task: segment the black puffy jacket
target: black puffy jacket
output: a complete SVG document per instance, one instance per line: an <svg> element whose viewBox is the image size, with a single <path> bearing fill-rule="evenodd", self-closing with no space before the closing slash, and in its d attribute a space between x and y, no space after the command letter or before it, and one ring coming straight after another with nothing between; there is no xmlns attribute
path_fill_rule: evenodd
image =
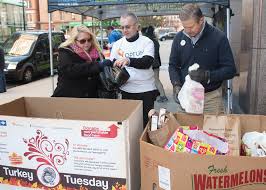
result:
<svg viewBox="0 0 266 190"><path fill-rule="evenodd" d="M88 63L78 55L74 52L73 52L71 48L59 48L59 53L58 60L59 58L58 73L58 81L57 86L54 92L53 97L65 97L94 98L99 97L97 91L100 83L99 80L99 76L100 70L99 66L96 62Z"/></svg>

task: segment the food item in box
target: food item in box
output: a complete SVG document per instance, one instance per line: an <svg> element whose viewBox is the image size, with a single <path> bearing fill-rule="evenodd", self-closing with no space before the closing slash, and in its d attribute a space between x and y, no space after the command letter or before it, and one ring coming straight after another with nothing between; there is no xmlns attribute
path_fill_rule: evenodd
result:
<svg viewBox="0 0 266 190"><path fill-rule="evenodd" d="M156 122L152 122L152 118L153 116L157 116L157 121L159 120L158 112L155 111L157 110L150 110L149 115L150 118L151 116L151 120L149 123L148 130L147 128L149 138L152 143L153 144L160 147L164 147L164 146L168 140L172 135L179 125L175 117L172 113L166 113L165 115L165 119L161 126L157 128L156 127L156 123ZM153 128L152 125L155 125ZM155 129L155 128L158 130L152 130ZM154 120L156 120L155 118ZM158 121L157 123L158 125Z"/></svg>
<svg viewBox="0 0 266 190"><path fill-rule="evenodd" d="M180 125L179 130L199 130L199 127L196 125L191 125L189 126L181 126Z"/></svg>
<svg viewBox="0 0 266 190"><path fill-rule="evenodd" d="M229 146L225 139L222 138L212 134L210 134L202 130L184 130L184 133L190 137L191 138L195 140L209 144L211 146L216 148L219 154L228 154L229 150Z"/></svg>
<svg viewBox="0 0 266 190"><path fill-rule="evenodd" d="M183 129L187 127L180 127L182 128L176 130L165 146L164 148L172 152L186 152L196 154L212 155L221 154L226 154L228 151L228 144L224 141L216 137L199 130L185 130ZM201 134L201 136L205 136L206 135L210 136L209 139L205 137L207 140L205 143L203 138L197 137L194 136L195 139L191 138L189 135L185 134L186 132L191 133L196 132L197 134ZM211 145L210 145L208 141L211 141L211 143L216 142L213 144L215 144L222 150L217 150L217 148ZM223 147L225 149L223 149L220 147ZM217 144L219 141L218 146ZM226 147L227 145L227 149L225 147Z"/></svg>
<svg viewBox="0 0 266 190"><path fill-rule="evenodd" d="M243 155L247 156L258 157L266 157L266 134L265 132L261 133L255 131L253 132L248 132L243 135L242 140L242 145Z"/></svg>

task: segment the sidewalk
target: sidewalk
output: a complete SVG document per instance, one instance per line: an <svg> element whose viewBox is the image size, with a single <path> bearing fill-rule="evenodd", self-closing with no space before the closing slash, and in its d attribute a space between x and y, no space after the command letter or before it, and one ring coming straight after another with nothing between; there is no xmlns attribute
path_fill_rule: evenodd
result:
<svg viewBox="0 0 266 190"><path fill-rule="evenodd" d="M7 90L8 91L4 93L0 93L0 104L6 103L18 98L23 97L50 97L52 94L52 78L50 77L47 78L39 80L26 84L11 88ZM56 86L57 78L58 77L54 77L54 82Z"/></svg>
<svg viewBox="0 0 266 190"><path fill-rule="evenodd" d="M8 89L6 93L0 93L0 104L6 103L15 99L22 97L49 97L51 96L53 92L52 85L52 77L47 77L49 78L42 79L26 84ZM168 72L166 65L161 67L160 76L161 82L163 83L167 97L168 97L169 101L165 103L159 103L155 102L155 106L156 108L161 107L166 107L169 111L173 111L175 106L174 100L173 99L171 95L172 91L172 87L168 76ZM57 80L57 76L55 76L54 79L54 87L56 87Z"/></svg>

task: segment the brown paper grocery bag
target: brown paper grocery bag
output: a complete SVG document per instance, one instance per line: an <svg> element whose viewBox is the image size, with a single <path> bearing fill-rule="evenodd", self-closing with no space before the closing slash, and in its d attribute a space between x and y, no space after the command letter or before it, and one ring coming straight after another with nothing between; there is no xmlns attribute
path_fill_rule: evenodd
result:
<svg viewBox="0 0 266 190"><path fill-rule="evenodd" d="M148 135L152 143L157 146L163 147L167 142L174 132L179 126L179 124L176 119L174 115L172 113L168 113L164 116L166 116L165 122L162 125L162 127L154 131L151 131L151 127L149 123L148 131Z"/></svg>
<svg viewBox="0 0 266 190"><path fill-rule="evenodd" d="M216 135L225 139L226 139L229 145L229 155L238 156L240 155L241 135L240 120L238 116L234 115L223 115L219 116L213 115L204 115L203 128L203 130L209 133Z"/></svg>

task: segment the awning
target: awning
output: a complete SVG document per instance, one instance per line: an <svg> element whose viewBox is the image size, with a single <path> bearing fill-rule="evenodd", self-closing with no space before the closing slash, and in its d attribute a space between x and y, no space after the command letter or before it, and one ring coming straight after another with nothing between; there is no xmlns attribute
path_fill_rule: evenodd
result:
<svg viewBox="0 0 266 190"><path fill-rule="evenodd" d="M90 16L102 20L119 17L125 12L134 12L138 16L145 16L150 15L148 16L159 15L176 15L184 3L199 3L201 7L206 7L206 3L208 5L207 7L214 5L221 5L227 7L231 4L229 0L133 0L87 0L48 0L48 12L52 12L58 10L74 13L86 16ZM209 13L205 11L205 15L208 15Z"/></svg>
<svg viewBox="0 0 266 190"><path fill-rule="evenodd" d="M118 26L121 24L117 21L110 20L106 21L103 21L102 24L103 27L112 26ZM95 26L100 26L100 21L85 21L84 20L83 25L90 27ZM81 22L69 22L68 26L71 27L77 26L82 24L81 23Z"/></svg>

